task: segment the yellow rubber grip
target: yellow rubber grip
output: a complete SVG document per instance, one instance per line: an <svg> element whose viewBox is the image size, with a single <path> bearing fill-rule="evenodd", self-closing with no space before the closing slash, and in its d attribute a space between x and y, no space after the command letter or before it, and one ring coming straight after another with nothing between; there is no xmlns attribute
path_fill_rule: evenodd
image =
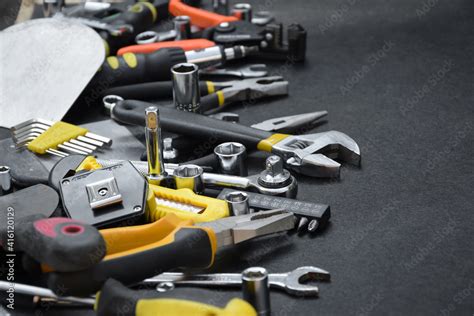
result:
<svg viewBox="0 0 474 316"><path fill-rule="evenodd" d="M273 145L274 145L291 135L286 134L282 134L276 133L265 139L259 142L257 146L257 149L262 151L271 152L272 150Z"/></svg>
<svg viewBox="0 0 474 316"><path fill-rule="evenodd" d="M206 81L207 88L208 92L208 94L211 94L215 92L215 87L214 83L210 81Z"/></svg>
<svg viewBox="0 0 474 316"><path fill-rule="evenodd" d="M122 55L122 57L127 65L131 68L136 68L136 67L138 63L136 55L130 52Z"/></svg>
<svg viewBox="0 0 474 316"><path fill-rule="evenodd" d="M153 222L171 213L185 220L191 220L195 222L207 222L212 221L229 216L229 209L226 202L223 200L196 194L192 190L184 188L177 190L150 184L149 187L150 192L147 201L147 207L146 216L148 222ZM193 206L193 207L202 209L202 211L198 213L193 213L193 212L174 207L174 202L177 204ZM156 198L166 200L166 205L162 203L157 203Z"/></svg>
<svg viewBox="0 0 474 316"><path fill-rule="evenodd" d="M221 308L210 305L192 301L173 299L142 299L137 302L136 306L135 315L138 316L181 316L185 315L202 316L256 316L257 314L254 308L247 302L241 299L234 298L223 308Z"/></svg>
<svg viewBox="0 0 474 316"><path fill-rule="evenodd" d="M218 104L219 106L223 106L225 101L225 97L223 91L217 91L216 94L218 98Z"/></svg>
<svg viewBox="0 0 474 316"><path fill-rule="evenodd" d="M44 132L28 144L27 148L31 151L40 154L44 154L49 149L56 149L58 145L80 136L84 136L88 131L87 129L67 123L63 122L56 122L49 128Z"/></svg>

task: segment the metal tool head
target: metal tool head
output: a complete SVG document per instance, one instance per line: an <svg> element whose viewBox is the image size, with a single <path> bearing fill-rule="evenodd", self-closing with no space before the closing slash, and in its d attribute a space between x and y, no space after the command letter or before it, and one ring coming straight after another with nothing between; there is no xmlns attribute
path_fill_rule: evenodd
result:
<svg viewBox="0 0 474 316"><path fill-rule="evenodd" d="M288 81L283 80L283 77L279 76L268 76L270 77L253 78L236 81L225 82L221 84L216 84L217 87L221 86L224 89L220 90L224 93L225 99L232 101L245 101L257 99L264 97L288 95Z"/></svg>
<svg viewBox="0 0 474 316"><path fill-rule="evenodd" d="M319 111L313 112L300 114L289 116L280 117L269 119L259 123L252 125L251 127L258 129L272 132L273 131L280 131L285 129L301 127L305 125L313 122L327 115L329 113L326 111Z"/></svg>
<svg viewBox="0 0 474 316"><path fill-rule="evenodd" d="M319 288L316 286L308 284L305 284L305 282L312 281L330 281L330 274L328 271L312 266L304 266L296 269L290 272L283 274L274 274L275 276L283 277L278 281L276 277L273 278L274 282L278 282L279 286L285 289L289 293L301 296L317 296L319 292Z"/></svg>
<svg viewBox="0 0 474 316"><path fill-rule="evenodd" d="M235 113L227 112L219 112L214 114L208 115L211 117L224 121L232 122L237 123L239 122L240 118L239 114Z"/></svg>
<svg viewBox="0 0 474 316"><path fill-rule="evenodd" d="M217 242L218 246L223 246L236 244L257 237L273 233L285 231L294 228L296 221L296 219L293 213L282 210L269 210L246 215L234 216L221 219L212 222L200 223L195 225L208 227L212 228L216 234Z"/></svg>
<svg viewBox="0 0 474 316"><path fill-rule="evenodd" d="M341 164L332 159L337 159L354 165L359 166L361 161L361 156L359 147L355 141L347 135L338 131L330 131L326 132L304 135L288 136L272 146L272 152L277 154L286 159L287 167L299 173L315 177L339 177Z"/></svg>
<svg viewBox="0 0 474 316"><path fill-rule="evenodd" d="M220 76L218 75L227 76L233 76L241 78L257 78L265 76L268 74L267 66L264 64L251 64L247 65L235 67L215 68L213 67L202 70L200 72L201 75L209 75L214 76L212 75Z"/></svg>

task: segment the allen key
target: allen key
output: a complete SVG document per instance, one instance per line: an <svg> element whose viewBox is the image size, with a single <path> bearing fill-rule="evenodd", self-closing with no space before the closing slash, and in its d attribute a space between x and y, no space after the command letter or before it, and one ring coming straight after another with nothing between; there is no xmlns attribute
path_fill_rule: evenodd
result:
<svg viewBox="0 0 474 316"><path fill-rule="evenodd" d="M110 146L112 142L111 139L92 133L85 129L74 125L62 122L54 122L42 119L32 119L12 127L11 130L13 139L17 148L27 146L29 150L39 154L49 153L61 157L67 157L70 153L88 155L96 151L99 147Z"/></svg>

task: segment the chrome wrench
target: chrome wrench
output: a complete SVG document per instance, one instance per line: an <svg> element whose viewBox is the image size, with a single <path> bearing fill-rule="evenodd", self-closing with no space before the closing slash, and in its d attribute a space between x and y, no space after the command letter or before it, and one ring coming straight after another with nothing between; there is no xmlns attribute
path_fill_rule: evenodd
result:
<svg viewBox="0 0 474 316"><path fill-rule="evenodd" d="M269 287L283 290L290 295L299 296L319 296L319 288L314 285L304 284L304 282L311 281L330 281L330 273L322 269L312 266L303 266L286 273L272 273L268 274ZM242 283L242 275L238 273L197 274L191 275L187 275L183 273L169 273L167 272L144 280L141 284L148 285L158 285L170 282L176 285L191 285L207 287L239 287Z"/></svg>

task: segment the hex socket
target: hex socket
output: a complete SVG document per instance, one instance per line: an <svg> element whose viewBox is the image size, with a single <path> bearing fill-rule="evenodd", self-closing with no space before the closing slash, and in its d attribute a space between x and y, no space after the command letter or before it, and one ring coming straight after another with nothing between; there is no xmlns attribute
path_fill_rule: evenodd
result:
<svg viewBox="0 0 474 316"><path fill-rule="evenodd" d="M200 100L199 77L198 65L190 63L181 63L171 67L173 86L173 98L175 107L179 110L200 113Z"/></svg>
<svg viewBox="0 0 474 316"><path fill-rule="evenodd" d="M252 305L256 309L258 316L268 316L271 314L270 297L268 281L268 274L266 269L261 267L250 267L242 272L242 285L243 299Z"/></svg>
<svg viewBox="0 0 474 316"><path fill-rule="evenodd" d="M245 159L246 160L247 155L246 152L246 148L243 144L235 142L227 142L219 145L215 147L214 152L215 156L217 157L219 170L220 173L229 175L246 176L248 175L248 172Z"/></svg>
<svg viewBox="0 0 474 316"><path fill-rule="evenodd" d="M0 166L0 196L8 194L12 192L13 190L12 179L10 171L10 168L7 166Z"/></svg>
<svg viewBox="0 0 474 316"><path fill-rule="evenodd" d="M243 21L246 21L251 22L252 18L252 6L248 3L236 3L238 4L234 4L233 8L232 13Z"/></svg>
<svg viewBox="0 0 474 316"><path fill-rule="evenodd" d="M184 165L180 165L174 170L173 175L177 189L187 188L198 194L202 194L205 188L203 179L202 174L203 176L203 168L197 165L189 164Z"/></svg>
<svg viewBox="0 0 474 316"><path fill-rule="evenodd" d="M234 192L229 192L225 197L225 199L229 208L229 210L232 216L236 216L248 214L250 213L249 197L248 196L245 192L237 191L232 191Z"/></svg>
<svg viewBox="0 0 474 316"><path fill-rule="evenodd" d="M182 40L191 38L191 23L190 18L189 16L181 15L182 16L177 16L173 19L174 25L174 29L176 33L176 37L175 40Z"/></svg>

